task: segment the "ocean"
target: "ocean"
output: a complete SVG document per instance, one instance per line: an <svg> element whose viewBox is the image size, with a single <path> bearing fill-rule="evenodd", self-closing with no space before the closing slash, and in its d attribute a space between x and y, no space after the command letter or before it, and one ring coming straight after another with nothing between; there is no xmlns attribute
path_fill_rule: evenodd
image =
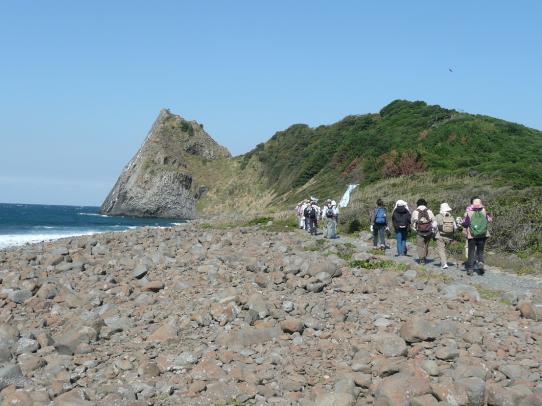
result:
<svg viewBox="0 0 542 406"><path fill-rule="evenodd" d="M144 226L165 227L176 225L183 222L182 220L174 220L150 218L114 217L99 214L99 207L81 206L67 206L24 204L8 204L0 203L0 249L15 246L72 236L93 234L114 231L122 231Z"/></svg>

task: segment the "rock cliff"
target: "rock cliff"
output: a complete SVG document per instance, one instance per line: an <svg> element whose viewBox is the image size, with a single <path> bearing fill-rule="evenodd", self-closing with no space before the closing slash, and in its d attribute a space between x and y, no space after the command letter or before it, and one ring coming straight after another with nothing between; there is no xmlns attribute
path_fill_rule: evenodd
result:
<svg viewBox="0 0 542 406"><path fill-rule="evenodd" d="M196 214L196 202L206 188L202 185L194 184L192 166L196 161L209 161L230 157L228 150L218 144L204 131L203 126L194 121L188 121L164 109L159 114L140 149L123 170L115 185L101 206L101 213L111 215L124 215L142 217L155 217L193 219Z"/></svg>

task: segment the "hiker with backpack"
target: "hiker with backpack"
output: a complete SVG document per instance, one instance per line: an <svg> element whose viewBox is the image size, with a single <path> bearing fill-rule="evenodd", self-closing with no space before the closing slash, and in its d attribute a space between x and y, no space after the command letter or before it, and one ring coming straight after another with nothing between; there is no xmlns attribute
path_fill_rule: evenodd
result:
<svg viewBox="0 0 542 406"><path fill-rule="evenodd" d="M385 207L382 199L377 199L377 207L372 211L370 219L370 228L373 235L373 245L376 249L378 247L384 251L386 247L385 242L385 233L388 228L387 221L387 216Z"/></svg>
<svg viewBox="0 0 542 406"><path fill-rule="evenodd" d="M398 200L395 205L394 209L392 213L392 223L396 234L397 256L402 256L407 254L407 248L406 244L408 233L410 227L411 221L411 214L409 210L408 206L406 202L402 200Z"/></svg>
<svg viewBox="0 0 542 406"><path fill-rule="evenodd" d="M427 201L422 198L417 201L417 207L412 216L412 228L416 233L416 239L418 262L423 265L426 264L430 241L434 236L437 229L437 224L435 216L427 206Z"/></svg>
<svg viewBox="0 0 542 406"><path fill-rule="evenodd" d="M324 238L334 239L337 238L336 231L337 224L339 212L336 202L328 200L328 201L324 207L323 216L326 220L326 231L324 235Z"/></svg>
<svg viewBox="0 0 542 406"><path fill-rule="evenodd" d="M308 233L310 230L310 221L309 217L310 211L310 202L309 200L305 200L305 202L303 206L302 207L303 214L304 230L306 230Z"/></svg>
<svg viewBox="0 0 542 406"><path fill-rule="evenodd" d="M451 213L452 209L447 202L445 202L440 205L440 210L436 217L437 225L437 232L435 237L437 242L437 249L440 259L442 269L448 269L447 258L447 249L453 240L457 227L456 222Z"/></svg>
<svg viewBox="0 0 542 406"><path fill-rule="evenodd" d="M466 264L467 275L472 276L475 267L481 275L484 273L484 252L485 244L489 235L489 225L492 221L492 217L487 212L480 198L473 199L470 209L465 212L462 224L468 243L468 258Z"/></svg>
<svg viewBox="0 0 542 406"><path fill-rule="evenodd" d="M312 200L309 205L308 204L304 211L304 215L308 220L308 226L307 231L312 235L317 235L318 218L320 210L317 205L316 201Z"/></svg>

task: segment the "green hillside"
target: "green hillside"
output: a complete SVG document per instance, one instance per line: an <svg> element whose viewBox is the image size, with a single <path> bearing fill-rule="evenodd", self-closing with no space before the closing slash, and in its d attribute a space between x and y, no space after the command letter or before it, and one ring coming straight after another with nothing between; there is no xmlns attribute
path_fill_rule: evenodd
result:
<svg viewBox="0 0 542 406"><path fill-rule="evenodd" d="M255 159L261 164L265 182L278 195L290 202L311 193L320 195L336 194L344 189L345 185L353 182L368 185L383 179L423 172L449 175L486 174L499 184L508 185L518 188L542 185L542 161L539 156L542 149L542 132L519 125L490 117L463 113L417 102L397 100L385 107L377 114L349 116L334 124L312 128L302 124L293 125L285 131L277 132L268 142L259 145L253 150L242 157L242 166Z"/></svg>

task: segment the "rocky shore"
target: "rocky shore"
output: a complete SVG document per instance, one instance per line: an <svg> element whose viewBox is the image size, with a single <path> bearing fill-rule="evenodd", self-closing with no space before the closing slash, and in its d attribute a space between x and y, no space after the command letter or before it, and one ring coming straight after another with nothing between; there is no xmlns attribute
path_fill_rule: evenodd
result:
<svg viewBox="0 0 542 406"><path fill-rule="evenodd" d="M127 232L72 238L0 252L0 400L2 405L227 405L231 404L340 406L345 405L542 405L542 292L536 285L519 293L506 292L487 299L471 284L464 283L437 271L428 271L411 264L386 262L374 257L366 244L353 245L340 241L321 244L299 231L270 232L264 227L214 229L189 224L169 229L144 228Z"/></svg>

